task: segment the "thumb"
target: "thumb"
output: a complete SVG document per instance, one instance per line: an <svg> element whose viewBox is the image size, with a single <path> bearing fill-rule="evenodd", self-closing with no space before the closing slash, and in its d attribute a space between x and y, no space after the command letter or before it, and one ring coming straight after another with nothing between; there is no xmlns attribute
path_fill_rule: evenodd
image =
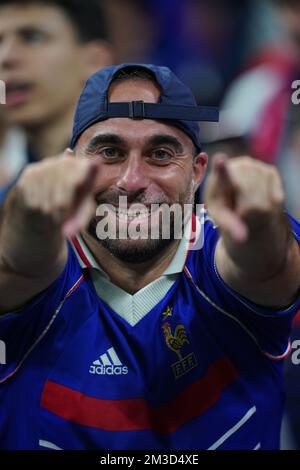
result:
<svg viewBox="0 0 300 470"><path fill-rule="evenodd" d="M220 207L216 212L215 216L216 218L216 222L218 226L221 231L225 232L231 236L231 238L237 242L245 242L248 237L248 229L244 221L232 210L225 207Z"/></svg>
<svg viewBox="0 0 300 470"><path fill-rule="evenodd" d="M208 209L221 230L231 235L234 240L241 242L246 240L248 235L247 227L245 223L235 211L235 202L238 191L238 187L233 180L229 170L228 156L224 153L219 152L215 154L212 160L211 177L207 193L207 203Z"/></svg>
<svg viewBox="0 0 300 470"><path fill-rule="evenodd" d="M88 223L96 209L96 205L94 199L94 193L96 186L96 182L99 171L99 166L94 162L89 162L85 177L81 184L77 187L71 212L63 227L63 233L66 238L71 237Z"/></svg>

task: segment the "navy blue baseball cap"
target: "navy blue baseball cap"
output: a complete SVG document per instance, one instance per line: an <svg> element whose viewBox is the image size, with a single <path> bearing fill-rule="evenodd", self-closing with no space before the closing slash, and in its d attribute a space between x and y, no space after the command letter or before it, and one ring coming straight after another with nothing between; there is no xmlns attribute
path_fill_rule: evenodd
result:
<svg viewBox="0 0 300 470"><path fill-rule="evenodd" d="M212 107L198 106L191 90L177 78L175 74L167 67L144 64L134 64L130 63L111 66L103 68L89 78L79 100L75 114L72 138L70 147L74 148L81 134L93 124L114 117L123 117L135 119L144 119L167 120L171 124L179 128L191 138L198 151L201 150L200 134L198 122L203 121L215 122L219 120L219 113L217 108ZM161 89L159 103L147 103L143 101L119 102L108 102L108 92L111 84L117 74L124 69L129 72L129 69L144 69L154 77Z"/></svg>

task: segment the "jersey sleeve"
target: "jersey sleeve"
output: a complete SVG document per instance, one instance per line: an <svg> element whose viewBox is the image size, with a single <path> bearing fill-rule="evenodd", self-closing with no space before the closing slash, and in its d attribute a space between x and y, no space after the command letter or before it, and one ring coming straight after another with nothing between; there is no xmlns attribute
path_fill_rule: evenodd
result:
<svg viewBox="0 0 300 470"><path fill-rule="evenodd" d="M16 371L23 363L32 350L42 341L54 323L58 315L62 305L73 285L80 276L80 269L76 262L75 256L69 248L68 260L63 271L57 279L44 291L38 295L22 309L0 316L0 383L15 373Z"/></svg>
<svg viewBox="0 0 300 470"><path fill-rule="evenodd" d="M293 317L300 308L300 294L296 299L292 305L285 309L277 310L260 306L242 296L228 286L223 280L218 272L215 261L215 250L219 236L217 228L214 226L212 221L208 218L204 224L204 243L201 255L200 254L201 266L197 266L198 282L202 287L203 292L215 307L215 311L221 315L225 315L241 327L251 336L263 353L271 359L278 360L282 359L289 354L290 350L289 338ZM300 225L296 220L288 216L291 224L292 230L297 241L300 243ZM202 269L204 272L200 275Z"/></svg>

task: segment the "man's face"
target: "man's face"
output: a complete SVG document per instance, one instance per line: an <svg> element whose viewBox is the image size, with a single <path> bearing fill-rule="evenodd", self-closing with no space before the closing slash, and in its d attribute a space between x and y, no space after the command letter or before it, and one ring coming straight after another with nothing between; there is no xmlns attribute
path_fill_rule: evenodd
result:
<svg viewBox="0 0 300 470"><path fill-rule="evenodd" d="M92 159L98 162L99 170L96 199L97 205L106 204L112 205L114 209L107 212L110 218L115 218L117 227L117 239L101 240L102 244L117 257L128 262L142 262L154 257L174 240L173 231L169 239L151 239L151 233L148 229L146 239L120 239L120 229L131 224L139 224L141 229L146 223L148 228L158 223L160 236L163 221L154 217L155 212L150 212L154 204L160 206L177 204L183 209L184 204L193 204L194 194L204 176L207 156L203 152L195 157L195 148L190 138L182 131L161 121L149 120L134 120L127 118L111 118L92 126L82 134L77 145L76 154L81 157ZM109 98L111 102L141 100L148 102L158 102L160 92L153 82L137 79L113 83ZM118 212L119 200L120 196L126 197L128 205L127 212ZM100 219L94 218L89 228L90 233L97 241L96 226ZM149 209L149 213L141 212L139 204Z"/></svg>
<svg viewBox="0 0 300 470"><path fill-rule="evenodd" d="M5 81L7 85L7 92L5 110L5 118L9 124L17 124L25 127L46 122L52 119L74 106L82 85L83 78L81 69L82 65L80 59L81 46L76 37L75 31L72 24L59 7L32 3L26 6L18 4L10 6L4 6L0 8L0 79Z"/></svg>

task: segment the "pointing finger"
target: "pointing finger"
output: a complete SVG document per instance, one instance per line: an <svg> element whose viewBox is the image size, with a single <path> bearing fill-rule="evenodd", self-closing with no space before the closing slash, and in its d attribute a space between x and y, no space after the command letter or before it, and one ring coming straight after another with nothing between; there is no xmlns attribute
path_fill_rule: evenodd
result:
<svg viewBox="0 0 300 470"><path fill-rule="evenodd" d="M224 153L219 152L215 154L212 160L212 170L220 179L222 183L227 183L232 184L232 180L228 169L228 156Z"/></svg>

